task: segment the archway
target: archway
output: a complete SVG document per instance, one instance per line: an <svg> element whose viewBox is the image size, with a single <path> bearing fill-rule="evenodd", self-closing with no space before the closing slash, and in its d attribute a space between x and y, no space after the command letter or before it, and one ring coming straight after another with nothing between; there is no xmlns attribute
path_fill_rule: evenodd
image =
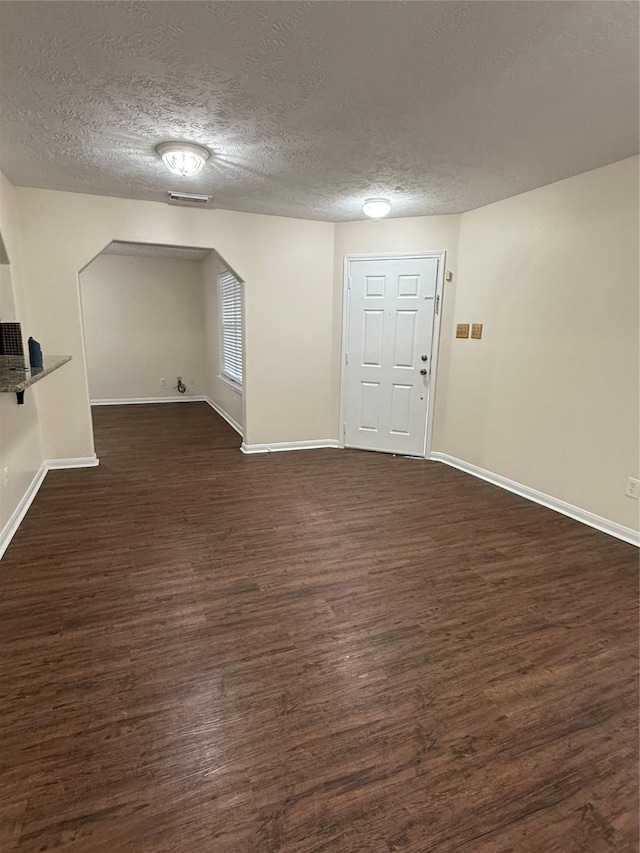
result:
<svg viewBox="0 0 640 853"><path fill-rule="evenodd" d="M160 403L196 402L208 404L242 436L244 423L245 397L242 381L242 349L239 350L239 374L227 375L224 358L229 329L223 323L222 297L228 280L236 283L239 296L236 348L243 341L242 283L228 263L212 248L118 241L113 241L78 273L83 332L84 356L92 412L102 406L153 405Z"/></svg>

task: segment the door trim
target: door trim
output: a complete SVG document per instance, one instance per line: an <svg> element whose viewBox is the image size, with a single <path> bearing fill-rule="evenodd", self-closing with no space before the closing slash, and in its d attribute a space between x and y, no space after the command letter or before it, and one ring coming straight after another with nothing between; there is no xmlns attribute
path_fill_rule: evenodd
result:
<svg viewBox="0 0 640 853"><path fill-rule="evenodd" d="M345 448L346 368L346 361L349 309L349 283L351 263L355 261L380 261L404 259L425 259L434 258L438 259L438 269L436 283L436 304L439 304L439 311L434 314L434 321L431 356L430 360L431 368L427 406L427 420L422 458L428 458L431 452L432 436L440 336L441 320L444 306L443 293L446 254L445 250L400 253L350 254L344 256L343 279L342 338L341 353L339 447Z"/></svg>

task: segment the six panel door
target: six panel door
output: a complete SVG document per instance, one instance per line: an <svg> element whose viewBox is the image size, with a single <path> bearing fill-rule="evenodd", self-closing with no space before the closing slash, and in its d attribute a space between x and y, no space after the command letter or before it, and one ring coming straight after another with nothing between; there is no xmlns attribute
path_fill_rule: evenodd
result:
<svg viewBox="0 0 640 853"><path fill-rule="evenodd" d="M428 399L439 257L409 258L386 260L355 260L350 262L347 334L344 438L346 446L409 455L423 455L425 451Z"/></svg>

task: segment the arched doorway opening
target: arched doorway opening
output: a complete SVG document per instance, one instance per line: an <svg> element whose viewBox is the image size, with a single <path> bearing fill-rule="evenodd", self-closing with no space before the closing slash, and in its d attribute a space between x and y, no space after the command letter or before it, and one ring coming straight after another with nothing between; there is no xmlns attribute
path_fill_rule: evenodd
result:
<svg viewBox="0 0 640 853"><path fill-rule="evenodd" d="M191 402L209 406L238 433L238 447L243 434L245 403L243 380L243 283L223 257L210 248L113 241L78 273L87 379L96 440L96 412L106 407L134 407ZM133 408L126 416L126 422L135 424L136 416Z"/></svg>

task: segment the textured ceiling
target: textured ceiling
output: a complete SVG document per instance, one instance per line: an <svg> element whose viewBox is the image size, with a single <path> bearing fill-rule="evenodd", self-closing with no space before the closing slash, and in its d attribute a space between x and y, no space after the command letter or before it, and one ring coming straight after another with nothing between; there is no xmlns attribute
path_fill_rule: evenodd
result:
<svg viewBox="0 0 640 853"><path fill-rule="evenodd" d="M113 241L102 251L100 255L112 255L144 257L184 260L201 261L210 254L212 250L182 247L176 247L157 244L147 244L131 243L120 241Z"/></svg>
<svg viewBox="0 0 640 853"><path fill-rule="evenodd" d="M337 221L360 218L364 196L388 195L398 216L464 211L629 156L638 151L638 3L613 2L305 2L18 2L0 2L0 67L3 111L0 126L0 164L14 184L163 201L168 189L211 194L219 208ZM154 153L155 145L171 138L203 143L215 153L197 179L172 178Z"/></svg>

